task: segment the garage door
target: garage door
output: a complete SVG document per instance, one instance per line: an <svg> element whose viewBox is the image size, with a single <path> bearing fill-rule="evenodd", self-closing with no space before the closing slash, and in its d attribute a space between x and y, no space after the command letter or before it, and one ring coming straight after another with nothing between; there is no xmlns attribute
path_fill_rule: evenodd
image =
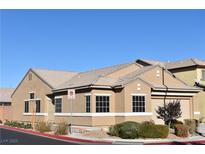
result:
<svg viewBox="0 0 205 154"><path fill-rule="evenodd" d="M163 106L164 102L163 99L152 99L152 109L153 115L152 119L156 122L154 123L160 124L164 124L164 121L160 119L157 118L156 109L158 109L158 106ZM182 117L177 120L179 120L183 121L183 119L187 119L191 118L190 109L190 100L186 100L188 99L184 100L180 100L182 113ZM168 103L172 100L166 100L166 103Z"/></svg>

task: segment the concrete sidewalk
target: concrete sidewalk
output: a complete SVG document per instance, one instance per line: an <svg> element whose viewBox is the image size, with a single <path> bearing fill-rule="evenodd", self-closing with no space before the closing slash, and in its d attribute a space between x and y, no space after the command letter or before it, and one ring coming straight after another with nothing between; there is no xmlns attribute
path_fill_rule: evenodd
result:
<svg viewBox="0 0 205 154"><path fill-rule="evenodd" d="M112 142L112 144L134 144L138 145L149 144L166 144L177 142L182 143L197 142L201 142L205 144L205 137L201 136L194 136L186 138L172 139L123 139L116 137L102 138L98 138L94 137L84 136L78 133L73 133L72 135L68 135L69 137L82 139L89 140L99 141Z"/></svg>

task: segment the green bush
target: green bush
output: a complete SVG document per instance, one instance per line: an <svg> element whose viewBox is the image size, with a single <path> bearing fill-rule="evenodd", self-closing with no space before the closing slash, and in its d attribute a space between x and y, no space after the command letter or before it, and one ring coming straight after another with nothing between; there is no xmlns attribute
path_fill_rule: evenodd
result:
<svg viewBox="0 0 205 154"><path fill-rule="evenodd" d="M32 129L32 125L29 123L28 123L24 125L24 128L27 129Z"/></svg>
<svg viewBox="0 0 205 154"><path fill-rule="evenodd" d="M40 122L39 122L35 125L35 129L40 132L42 133L51 131L51 125L52 124L48 123L42 121Z"/></svg>
<svg viewBox="0 0 205 154"><path fill-rule="evenodd" d="M58 126L56 131L55 132L56 135L64 135L68 134L68 124L64 122L63 122L58 125L60 126Z"/></svg>
<svg viewBox="0 0 205 154"><path fill-rule="evenodd" d="M140 138L167 138L169 130L167 126L165 125L156 125L152 124L150 125L149 123L149 125L145 123L145 124L142 123L139 128L139 129L138 133Z"/></svg>
<svg viewBox="0 0 205 154"><path fill-rule="evenodd" d="M198 122L196 121L198 120L192 119L184 119L184 124L188 126L189 128L189 132L190 134L194 134L196 131Z"/></svg>
<svg viewBox="0 0 205 154"><path fill-rule="evenodd" d="M133 139L138 138L139 134L138 135L138 131L140 124L135 122L125 122L120 128L119 133L119 137L125 139Z"/></svg>
<svg viewBox="0 0 205 154"><path fill-rule="evenodd" d="M140 124L145 125L155 125L154 121L150 120L151 121L144 121Z"/></svg>
<svg viewBox="0 0 205 154"><path fill-rule="evenodd" d="M174 130L175 126L175 125L179 124L183 124L183 122L178 120L172 120L170 124L170 128L173 128Z"/></svg>
<svg viewBox="0 0 205 154"><path fill-rule="evenodd" d="M127 121L127 122L120 123L112 126L109 129L109 134L113 136L117 136L122 138L125 139L133 139L138 137L138 129L140 124L136 122Z"/></svg>
<svg viewBox="0 0 205 154"><path fill-rule="evenodd" d="M175 129L174 127L175 131L175 135L179 137L188 137L189 133L189 127L186 125L182 124L179 124L175 125Z"/></svg>

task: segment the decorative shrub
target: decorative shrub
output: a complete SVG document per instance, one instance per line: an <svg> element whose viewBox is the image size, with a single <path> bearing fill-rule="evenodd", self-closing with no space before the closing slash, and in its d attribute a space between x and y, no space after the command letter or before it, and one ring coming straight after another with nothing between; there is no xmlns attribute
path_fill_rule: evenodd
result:
<svg viewBox="0 0 205 154"><path fill-rule="evenodd" d="M29 123L28 123L24 125L24 128L27 129L32 129L32 125Z"/></svg>
<svg viewBox="0 0 205 154"><path fill-rule="evenodd" d="M183 124L183 122L178 120L172 120L170 124L170 128L173 128L174 130L175 125L178 124Z"/></svg>
<svg viewBox="0 0 205 154"><path fill-rule="evenodd" d="M113 136L117 136L125 139L133 139L138 137L138 129L140 124L135 122L128 121L126 122L121 123L111 126L109 129L109 134Z"/></svg>
<svg viewBox="0 0 205 154"><path fill-rule="evenodd" d="M139 128L139 137L142 138L167 138L169 130L167 126L165 125L152 125L154 124L149 125L145 124L141 124Z"/></svg>
<svg viewBox="0 0 205 154"><path fill-rule="evenodd" d="M133 139L138 138L139 134L138 135L138 130L140 125L139 123L131 122L126 122L122 125L121 126L119 130L119 137L125 139Z"/></svg>
<svg viewBox="0 0 205 154"><path fill-rule="evenodd" d="M155 125L155 122L152 120L148 121L145 121L140 124L144 125Z"/></svg>
<svg viewBox="0 0 205 154"><path fill-rule="evenodd" d="M175 135L179 137L188 137L189 135L189 127L185 125L181 124L177 124L177 126L176 124L174 130L175 128Z"/></svg>
<svg viewBox="0 0 205 154"><path fill-rule="evenodd" d="M38 131L42 133L51 131L51 127L50 123L48 123L41 121L42 122L38 122L35 126L35 129Z"/></svg>
<svg viewBox="0 0 205 154"><path fill-rule="evenodd" d="M60 126L58 126L56 131L55 132L56 135L64 135L68 134L68 124L64 122L63 122L58 125Z"/></svg>
<svg viewBox="0 0 205 154"><path fill-rule="evenodd" d="M195 133L195 132L197 128L197 124L198 124L197 120L193 119L184 119L184 124L188 126L189 128L189 133L191 134Z"/></svg>
<svg viewBox="0 0 205 154"><path fill-rule="evenodd" d="M4 123L2 121L2 120L0 120L0 124Z"/></svg>

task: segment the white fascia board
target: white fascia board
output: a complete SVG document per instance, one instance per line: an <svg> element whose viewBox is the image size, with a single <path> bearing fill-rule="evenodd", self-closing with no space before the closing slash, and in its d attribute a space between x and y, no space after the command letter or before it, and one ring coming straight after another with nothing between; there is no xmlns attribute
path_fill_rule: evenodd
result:
<svg viewBox="0 0 205 154"><path fill-rule="evenodd" d="M23 113L23 115L28 116L30 116L34 114L34 115L39 116L48 116L48 113Z"/></svg>
<svg viewBox="0 0 205 154"><path fill-rule="evenodd" d="M163 96L167 95L172 96L193 96L196 94L194 93L178 93L166 92L168 93L162 92L152 92L151 95L158 95Z"/></svg>
<svg viewBox="0 0 205 154"><path fill-rule="evenodd" d="M152 112L128 112L122 113L124 112L120 113L117 113L109 112L107 113L72 113L72 116L76 116L91 117L103 117L118 116L151 116L152 114ZM54 113L54 116L71 116L71 113Z"/></svg>

